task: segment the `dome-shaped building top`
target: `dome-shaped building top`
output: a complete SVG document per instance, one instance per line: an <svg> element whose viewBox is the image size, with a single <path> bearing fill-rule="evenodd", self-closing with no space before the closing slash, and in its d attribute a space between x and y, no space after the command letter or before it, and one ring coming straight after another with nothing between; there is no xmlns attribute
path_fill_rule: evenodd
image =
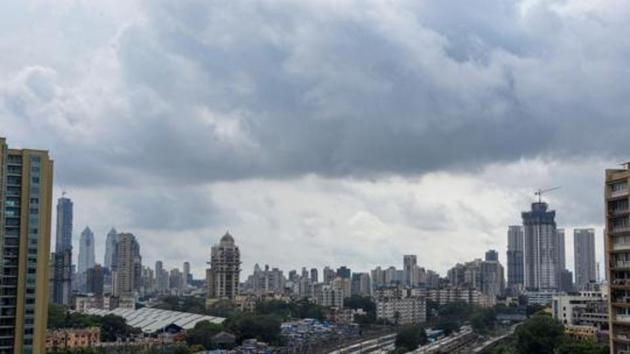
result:
<svg viewBox="0 0 630 354"><path fill-rule="evenodd" d="M220 245L224 247L227 246L233 246L235 243L234 239L231 234L230 234L227 230L225 234L220 240Z"/></svg>

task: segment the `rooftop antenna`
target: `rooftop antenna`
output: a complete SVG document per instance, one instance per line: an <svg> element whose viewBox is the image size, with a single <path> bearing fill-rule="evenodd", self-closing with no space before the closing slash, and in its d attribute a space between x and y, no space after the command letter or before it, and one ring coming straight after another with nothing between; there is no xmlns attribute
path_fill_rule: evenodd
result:
<svg viewBox="0 0 630 354"><path fill-rule="evenodd" d="M538 202L541 203L542 203L542 195L553 191L562 188L559 186L555 187L546 189L540 189L540 188L534 193L537 197L538 195Z"/></svg>

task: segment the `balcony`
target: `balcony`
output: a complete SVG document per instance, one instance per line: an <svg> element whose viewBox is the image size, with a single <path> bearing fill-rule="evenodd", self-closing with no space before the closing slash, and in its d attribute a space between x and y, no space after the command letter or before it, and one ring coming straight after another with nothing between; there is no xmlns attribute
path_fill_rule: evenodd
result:
<svg viewBox="0 0 630 354"><path fill-rule="evenodd" d="M630 261L617 261L612 263L611 268L616 269L630 269Z"/></svg>
<svg viewBox="0 0 630 354"><path fill-rule="evenodd" d="M626 185L626 187L619 189L610 191L610 198L616 198L620 197L627 196L629 191L627 187Z"/></svg>
<svg viewBox="0 0 630 354"><path fill-rule="evenodd" d="M614 316L614 320L620 322L629 322L630 324L630 314L617 314Z"/></svg>
<svg viewBox="0 0 630 354"><path fill-rule="evenodd" d="M613 225L610 230L612 234L613 233L625 233L630 232L630 225L626 224L622 224L624 225Z"/></svg>
<svg viewBox="0 0 630 354"><path fill-rule="evenodd" d="M622 216L626 215L630 213L630 208L626 208L628 207L624 208L621 208L611 209L608 211L609 217L613 217Z"/></svg>
<svg viewBox="0 0 630 354"><path fill-rule="evenodd" d="M628 335L624 335L620 334L613 337L613 340L620 343L630 343L630 338Z"/></svg>
<svg viewBox="0 0 630 354"><path fill-rule="evenodd" d="M630 243L614 243L613 246L613 251L630 251Z"/></svg>

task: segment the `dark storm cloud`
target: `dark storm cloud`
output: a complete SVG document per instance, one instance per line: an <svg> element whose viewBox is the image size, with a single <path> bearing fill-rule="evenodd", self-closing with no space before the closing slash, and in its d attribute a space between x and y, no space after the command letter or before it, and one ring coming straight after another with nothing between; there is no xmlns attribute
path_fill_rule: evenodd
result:
<svg viewBox="0 0 630 354"><path fill-rule="evenodd" d="M538 156L610 155L630 147L627 136L614 127L623 125L630 112L626 97L630 90L628 80L621 80L630 52L630 44L622 37L629 27L610 12L568 12L566 1L525 4L517 1L487 0L465 6L455 1L394 2L362 1L327 2L235 1L145 2L141 18L113 32L103 60L87 64L89 75L72 83L44 68L45 75L32 71L13 78L13 83L3 91L2 105L16 124L37 125L38 120L47 122L39 131L59 156L72 155L74 159L60 159L59 180L65 185L134 184L148 179L191 184L245 178L289 178L311 173L327 176L358 176L362 178L394 174L418 174L439 170L469 171L491 162L506 162ZM90 138L78 137L87 129Z"/></svg>

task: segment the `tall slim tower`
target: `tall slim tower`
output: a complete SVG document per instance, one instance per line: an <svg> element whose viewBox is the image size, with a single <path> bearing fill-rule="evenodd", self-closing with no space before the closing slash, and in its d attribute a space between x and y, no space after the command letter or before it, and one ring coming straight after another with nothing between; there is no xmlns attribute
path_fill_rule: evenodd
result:
<svg viewBox="0 0 630 354"><path fill-rule="evenodd" d="M2 256L0 263L0 353L44 353L48 313L50 236L52 212L52 196L53 162L46 151L8 149L4 138L0 138L0 249Z"/></svg>
<svg viewBox="0 0 630 354"><path fill-rule="evenodd" d="M114 260L114 256L118 235L117 231L113 227L107 235L105 249L104 263L104 267L112 271L112 267Z"/></svg>
<svg viewBox="0 0 630 354"><path fill-rule="evenodd" d="M141 287L142 267L140 251L140 247L134 235L130 233L122 233L118 235L115 255L116 283L116 295L123 296L130 296L135 294Z"/></svg>
<svg viewBox="0 0 630 354"><path fill-rule="evenodd" d="M605 199L606 203L606 220L605 241L606 271L610 286L609 301L609 333L611 353L617 354L630 352L630 342L627 338L630 331L630 310L627 300L630 296L630 209L629 204L630 162L621 169L606 169Z"/></svg>
<svg viewBox="0 0 630 354"><path fill-rule="evenodd" d="M513 289L522 287L524 284L524 248L523 241L524 243L523 227L518 225L508 226L508 231L507 236L508 236L507 259L507 284L509 288Z"/></svg>
<svg viewBox="0 0 630 354"><path fill-rule="evenodd" d="M596 281L595 239L594 229L574 229L574 253L575 271L576 285L579 289L583 289L590 283Z"/></svg>
<svg viewBox="0 0 630 354"><path fill-rule="evenodd" d="M90 268L94 267L95 263L95 256L94 235L90 228L86 227L82 232L80 238L78 267L77 271L80 275L85 272Z"/></svg>
<svg viewBox="0 0 630 354"><path fill-rule="evenodd" d="M53 296L53 302L57 304L70 305L71 294L72 290L72 240L73 218L73 202L68 198L63 196L58 199L57 208L57 217L56 240L54 258Z"/></svg>
<svg viewBox="0 0 630 354"><path fill-rule="evenodd" d="M417 278L416 274L417 264L417 255L403 255L403 267L404 281L405 285L410 286L416 286L415 281Z"/></svg>
<svg viewBox="0 0 630 354"><path fill-rule="evenodd" d="M565 230L562 228L557 228L556 232L557 238L556 264L556 275L557 289L561 291L565 291L563 284L563 274L567 273L566 264L565 239ZM572 277L571 280L572 283Z"/></svg>
<svg viewBox="0 0 630 354"><path fill-rule="evenodd" d="M207 270L206 277L208 289L208 297L212 299L220 299L233 300L238 294L240 271L240 250L235 244L233 237L227 231L218 244L212 247L211 252L210 268Z"/></svg>
<svg viewBox="0 0 630 354"><path fill-rule="evenodd" d="M190 283L190 279L189 279L191 274L190 271L190 263L188 262L184 262L183 265L183 287L186 288Z"/></svg>
<svg viewBox="0 0 630 354"><path fill-rule="evenodd" d="M529 289L546 290L556 290L558 285L557 277L558 275L558 240L555 219L555 211L549 211L547 203L543 202L534 202L531 206L531 211L527 211L522 213L524 235L524 270L525 286Z"/></svg>

